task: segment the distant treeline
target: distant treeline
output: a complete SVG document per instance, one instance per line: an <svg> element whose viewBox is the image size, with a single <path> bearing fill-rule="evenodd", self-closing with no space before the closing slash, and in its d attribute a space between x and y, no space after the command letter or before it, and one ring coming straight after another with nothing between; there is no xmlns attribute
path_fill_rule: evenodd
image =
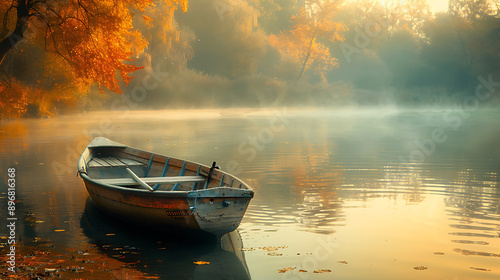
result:
<svg viewBox="0 0 500 280"><path fill-rule="evenodd" d="M64 44L48 44L47 37L40 36L47 27L39 26L30 38L20 41L14 50L8 52L1 64L0 117L43 116L74 110L117 110L213 107L245 107L287 105L332 106L397 105L401 106L442 105L453 104L474 93L480 75L500 82L500 0L450 0L448 11L433 14L426 0L295 0L208 0L186 1L159 0L154 7L144 0L143 12L128 6L129 21L107 31L107 24L114 24L115 14L105 6L101 9L109 15L105 24L96 25L95 30L86 35L98 42L106 32L115 32L124 26L131 29L121 37L128 41L111 51L105 47L111 43L98 44L99 48L78 48L77 39L53 36L48 39L64 38ZM0 40L14 30L14 16L10 4L0 4L0 12L4 25ZM82 53L88 58L77 62L71 57ZM93 64L93 57L101 57L110 61ZM498 97L493 95L486 103L496 105ZM81 0L76 2L96 6L98 2ZM60 22L58 35L64 34L64 23ZM119 64L125 54L132 61ZM175 9L177 3L181 3L183 9ZM128 74L135 77L129 81ZM45 2L67 2L54 0Z"/></svg>

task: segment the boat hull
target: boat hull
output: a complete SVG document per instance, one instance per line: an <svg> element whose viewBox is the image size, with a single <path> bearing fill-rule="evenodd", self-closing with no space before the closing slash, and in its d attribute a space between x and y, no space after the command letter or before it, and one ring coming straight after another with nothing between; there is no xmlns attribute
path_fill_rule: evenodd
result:
<svg viewBox="0 0 500 280"><path fill-rule="evenodd" d="M100 209L119 219L139 226L172 233L177 233L203 231L219 237L234 230L238 227L252 197L241 192L235 192L228 188L217 189L189 192L155 192L154 196L148 191L129 190L100 184L82 174L87 190L91 198Z"/></svg>
<svg viewBox="0 0 500 280"><path fill-rule="evenodd" d="M91 198L100 209L117 218L140 226L175 233L189 231L203 231L219 237L234 230L238 227L251 199L255 196L253 190L242 180L217 168L214 161L211 167L194 162L156 154L126 146L102 137L96 137L83 151L78 162L78 172L84 183Z"/></svg>

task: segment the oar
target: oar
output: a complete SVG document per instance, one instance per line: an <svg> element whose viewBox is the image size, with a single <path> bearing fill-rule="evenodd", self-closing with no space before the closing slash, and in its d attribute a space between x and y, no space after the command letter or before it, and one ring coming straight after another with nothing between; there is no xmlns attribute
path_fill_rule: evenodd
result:
<svg viewBox="0 0 500 280"><path fill-rule="evenodd" d="M204 189L207 189L209 183L212 175L213 173L213 171L216 167L216 162L214 161L212 165L208 174L207 179L205 184Z"/></svg>

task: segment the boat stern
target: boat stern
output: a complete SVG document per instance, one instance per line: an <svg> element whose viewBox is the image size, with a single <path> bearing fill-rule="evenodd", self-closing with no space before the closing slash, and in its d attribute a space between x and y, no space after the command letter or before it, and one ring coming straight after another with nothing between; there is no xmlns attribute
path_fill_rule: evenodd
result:
<svg viewBox="0 0 500 280"><path fill-rule="evenodd" d="M201 229L217 236L221 236L236 229L239 225L245 213L250 201L254 194L252 190L221 187L194 191L187 193L188 202L191 211Z"/></svg>

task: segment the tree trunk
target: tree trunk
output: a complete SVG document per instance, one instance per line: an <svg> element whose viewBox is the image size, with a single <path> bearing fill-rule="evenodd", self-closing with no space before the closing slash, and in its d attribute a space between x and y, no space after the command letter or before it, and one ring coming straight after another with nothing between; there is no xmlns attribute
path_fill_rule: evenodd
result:
<svg viewBox="0 0 500 280"><path fill-rule="evenodd" d="M304 72L309 58L310 58L312 46L316 35L316 30L315 30L311 39L309 45L306 57L305 58L304 63L303 63L301 71L297 79L298 82L301 78Z"/></svg>
<svg viewBox="0 0 500 280"><path fill-rule="evenodd" d="M24 34L27 28L28 20L29 16L29 12L26 0L17 0L17 17L16 26L14 30L10 35L3 39L0 43L0 65L2 64L7 53L13 48L24 38Z"/></svg>
<svg viewBox="0 0 500 280"><path fill-rule="evenodd" d="M310 56L310 53L309 50L306 56L305 60L302 66L302 68L297 79L298 82L301 78L305 70L305 68L307 64L307 62Z"/></svg>

